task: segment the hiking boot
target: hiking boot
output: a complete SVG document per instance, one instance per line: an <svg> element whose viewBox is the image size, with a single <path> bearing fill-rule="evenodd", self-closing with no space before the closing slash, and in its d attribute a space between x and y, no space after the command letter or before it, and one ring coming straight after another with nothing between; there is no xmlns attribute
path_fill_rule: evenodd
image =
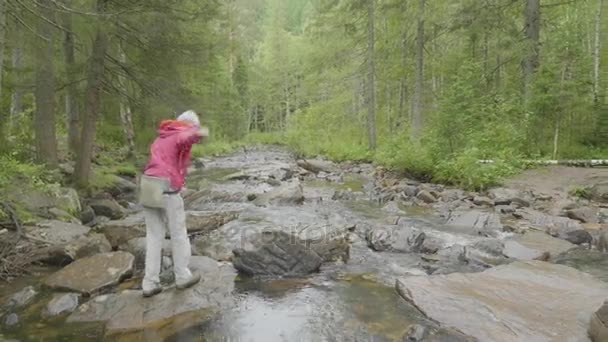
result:
<svg viewBox="0 0 608 342"><path fill-rule="evenodd" d="M160 293L163 291L163 288L160 286L147 290L143 290L143 297L146 298L151 297Z"/></svg>
<svg viewBox="0 0 608 342"><path fill-rule="evenodd" d="M199 274L193 274L190 279L184 282L180 282L179 284L176 280L176 285L177 289L186 289L196 284L200 281L201 277Z"/></svg>

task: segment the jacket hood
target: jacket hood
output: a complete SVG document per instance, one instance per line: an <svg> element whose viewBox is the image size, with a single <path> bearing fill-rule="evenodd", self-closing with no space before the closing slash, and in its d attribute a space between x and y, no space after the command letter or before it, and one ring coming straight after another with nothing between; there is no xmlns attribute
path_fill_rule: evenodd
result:
<svg viewBox="0 0 608 342"><path fill-rule="evenodd" d="M184 131L190 129L194 128L194 125L190 123L185 121L169 120L163 120L160 124L158 129L158 133L160 137L165 137L173 135Z"/></svg>

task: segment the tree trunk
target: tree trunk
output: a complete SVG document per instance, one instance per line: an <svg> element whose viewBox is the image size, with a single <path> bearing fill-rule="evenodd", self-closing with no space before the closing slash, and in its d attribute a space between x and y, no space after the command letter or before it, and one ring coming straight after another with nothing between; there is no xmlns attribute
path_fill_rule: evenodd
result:
<svg viewBox="0 0 608 342"><path fill-rule="evenodd" d="M21 24L15 21L15 34L16 40L15 45L12 51L12 58L11 62L13 75L21 75L23 60L23 31L21 27ZM23 91L20 82L16 80L16 77L13 77L13 88L11 96L10 115L8 124L9 126L9 136L12 131L13 124L16 117L23 111L22 98Z"/></svg>
<svg viewBox="0 0 608 342"><path fill-rule="evenodd" d="M533 77L540 64L539 60L540 46L539 38L540 32L540 0L526 0L526 5L524 13L525 20L524 24L525 44L525 56L522 64L523 70L523 79L524 83L523 94L524 104L527 108L531 98L531 88Z"/></svg>
<svg viewBox="0 0 608 342"><path fill-rule="evenodd" d="M124 134L127 141L128 151L128 156L132 158L135 154L134 129L132 122L132 115L131 108L129 102L128 95L127 97L128 91L127 84L125 79L122 73L119 77L119 85L121 94L120 97L120 116ZM126 65L127 61L126 54L123 47L121 42L119 45L119 59L121 64Z"/></svg>
<svg viewBox="0 0 608 342"><path fill-rule="evenodd" d="M419 7L417 28L416 47L416 76L414 93L411 132L411 139L419 142L422 128L422 112L423 92L424 70L424 20L425 0L419 0Z"/></svg>
<svg viewBox="0 0 608 342"><path fill-rule="evenodd" d="M4 55L6 43L6 12L7 10L6 5L6 1L2 0L0 3L0 99L2 94L1 92L2 78L4 63Z"/></svg>
<svg viewBox="0 0 608 342"><path fill-rule="evenodd" d="M599 102L600 76L600 69L601 33L601 26L602 14L603 0L598 0L598 7L596 16L595 27L594 56L594 61L593 84L593 101L596 106Z"/></svg>
<svg viewBox="0 0 608 342"><path fill-rule="evenodd" d="M80 143L74 175L77 185L82 188L89 186L89 179L96 129L96 123L99 115L101 104L101 95L103 87L103 80L105 69L105 57L108 47L108 37L105 31L104 22L99 22L97 28L96 37L93 44L91 57L88 70L85 97L85 115L82 128ZM98 13L104 13L107 0L97 0Z"/></svg>
<svg viewBox="0 0 608 342"><path fill-rule="evenodd" d="M56 167L58 163L55 122L55 105L54 101L55 79L52 58L54 54L53 33L55 27L47 21L52 21L54 12L51 8L51 1L47 0L38 1L39 13L47 20L39 19L37 33L43 40L38 42L36 50L36 69L35 100L36 108L34 116L34 124L35 142L38 161L46 164L51 167Z"/></svg>
<svg viewBox="0 0 608 342"><path fill-rule="evenodd" d="M368 141L369 149L373 150L376 146L375 107L375 63L374 59L375 37L375 24L374 20L375 12L374 0L368 0L368 54L367 58L368 70L367 104L368 106L367 123L368 133Z"/></svg>
<svg viewBox="0 0 608 342"><path fill-rule="evenodd" d="M65 91L65 107L68 132L68 145L71 153L76 154L79 145L80 123L80 116L77 98L78 90L77 84L76 65L74 49L74 38L72 30L72 17L70 13L65 13L63 16L63 25L65 29L64 34L63 46L64 60L68 84Z"/></svg>

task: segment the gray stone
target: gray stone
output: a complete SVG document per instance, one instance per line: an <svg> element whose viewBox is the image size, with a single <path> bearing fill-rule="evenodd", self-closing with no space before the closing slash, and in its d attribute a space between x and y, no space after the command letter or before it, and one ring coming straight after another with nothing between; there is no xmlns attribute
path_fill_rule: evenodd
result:
<svg viewBox="0 0 608 342"><path fill-rule="evenodd" d="M465 197L465 192L459 189L445 189L441 194L441 198L443 201L450 202L456 201L460 200Z"/></svg>
<svg viewBox="0 0 608 342"><path fill-rule="evenodd" d="M571 209L567 211L567 216L572 219L577 220L583 223L599 223L598 210L590 207L580 207L582 208Z"/></svg>
<svg viewBox="0 0 608 342"><path fill-rule="evenodd" d="M417 229L409 227L388 225L390 226L378 226L369 231L366 237L369 246L376 251L387 251L407 253L420 251L426 237L425 233Z"/></svg>
<svg viewBox="0 0 608 342"><path fill-rule="evenodd" d="M593 342L599 342L608 341L608 299L592 316L589 328L588 330L589 336Z"/></svg>
<svg viewBox="0 0 608 342"><path fill-rule="evenodd" d="M56 208L51 208L48 210L50 215L51 214L53 218L60 221L72 223L77 224L81 224L81 221L62 209Z"/></svg>
<svg viewBox="0 0 608 342"><path fill-rule="evenodd" d="M212 211L188 211L186 214L186 226L189 233L198 232L209 232L216 229L229 222L238 218L240 211L227 211L216 210Z"/></svg>
<svg viewBox="0 0 608 342"><path fill-rule="evenodd" d="M15 313L11 313L4 317L4 324L9 327L16 325L19 323L19 318L17 314Z"/></svg>
<svg viewBox="0 0 608 342"><path fill-rule="evenodd" d="M91 207L90 206L86 206L80 213L80 219L83 224L88 224L94 221L95 219L95 213Z"/></svg>
<svg viewBox="0 0 608 342"><path fill-rule="evenodd" d="M489 207L494 205L494 201L489 198L482 196L475 196L473 200L474 204L480 206L484 206Z"/></svg>
<svg viewBox="0 0 608 342"><path fill-rule="evenodd" d="M547 215L538 211L529 208L525 208L513 213L515 217L527 221L529 228L535 228L546 232L552 235L552 236L565 237L568 232L582 229L580 222L564 217Z"/></svg>
<svg viewBox="0 0 608 342"><path fill-rule="evenodd" d="M76 224L53 220L45 221L39 223L34 227L25 227L26 235L39 241L44 241L50 245L63 245L88 234L91 228L82 225Z"/></svg>
<svg viewBox="0 0 608 342"><path fill-rule="evenodd" d="M81 296L80 294L74 293L67 293L63 294L56 294L47 305L46 309L45 314L49 316L55 316L73 312L78 306Z"/></svg>
<svg viewBox="0 0 608 342"><path fill-rule="evenodd" d="M408 197L414 197L417 195L418 191L418 187L414 185L406 185L404 186L403 187L403 194L407 195L405 196Z"/></svg>
<svg viewBox="0 0 608 342"><path fill-rule="evenodd" d="M284 183L279 187L265 193L257 195L254 201L254 204L260 206L268 206L269 204L284 205L298 205L304 202L303 188L298 180Z"/></svg>
<svg viewBox="0 0 608 342"><path fill-rule="evenodd" d="M102 225L100 229L101 231L107 238L113 248L117 248L121 245L125 244L130 240L139 237L145 237L146 233L145 227L145 223L143 215L138 214L136 215L130 216L122 220L110 221Z"/></svg>
<svg viewBox="0 0 608 342"><path fill-rule="evenodd" d="M135 183L117 175L112 175L112 186L108 189L110 193L114 196L118 196L124 194L128 194L136 192L137 187Z"/></svg>
<svg viewBox="0 0 608 342"><path fill-rule="evenodd" d="M437 202L437 198L431 192L427 190L422 190L418 192L419 193L415 196L419 199L428 204L429 203L433 203Z"/></svg>
<svg viewBox="0 0 608 342"><path fill-rule="evenodd" d="M542 232L534 231L529 231L524 234L505 241L504 255L510 258L525 260L532 260L542 258L546 258L547 255L553 257L558 255L575 247L574 245L567 241L555 238Z"/></svg>
<svg viewBox="0 0 608 342"><path fill-rule="evenodd" d="M494 213L486 212L478 210L471 210L469 211L457 211L450 213L450 216L447 222L447 225L464 231L474 235L493 236L504 229L498 214Z"/></svg>
<svg viewBox="0 0 608 342"><path fill-rule="evenodd" d="M567 341L583 341L587 339L587 331L592 313L600 307L608 295L608 285L586 274L568 267L537 261L517 262L492 268L480 273L454 274L439 277L435 276L421 276L398 279L396 286L400 295L420 309L426 316L442 325L454 328L481 341L547 341L557 339Z"/></svg>
<svg viewBox="0 0 608 342"><path fill-rule="evenodd" d="M79 196L76 190L71 188L60 188L53 193L54 201L55 204L54 207L58 208L72 215L78 214L81 210L81 206Z"/></svg>
<svg viewBox="0 0 608 342"><path fill-rule="evenodd" d="M516 205L520 207L526 207L530 206L531 196L522 192L518 190L506 188L496 188L488 190L488 196L494 200L494 205L507 205L511 204Z"/></svg>
<svg viewBox="0 0 608 342"><path fill-rule="evenodd" d="M591 187L591 198L595 201L604 203L608 203L608 182L603 182L596 184Z"/></svg>
<svg viewBox="0 0 608 342"><path fill-rule="evenodd" d="M311 159L309 160L298 160L297 165L304 169L314 173L324 172L328 173L337 172L338 170L337 166L333 163L328 161L316 159Z"/></svg>
<svg viewBox="0 0 608 342"><path fill-rule="evenodd" d="M575 230L577 231L572 231L567 233L565 238L564 239L569 242L576 245L587 244L591 245L593 241L593 238L591 234L586 230Z"/></svg>
<svg viewBox="0 0 608 342"><path fill-rule="evenodd" d="M72 260L74 260L102 253L112 252L112 248L109 242L103 234L87 234L89 235L82 236L66 244L63 248L66 257L68 257Z"/></svg>
<svg viewBox="0 0 608 342"><path fill-rule="evenodd" d="M101 322L105 324L106 337L115 337L127 334L137 340L149 340L150 336L157 340L164 340L177 333L195 325L199 325L216 316L222 309L230 306L233 302L232 292L236 274L231 265L222 265L213 260L203 257L191 257L190 269L203 276L200 282L191 288L184 290L167 289L151 299L142 297L141 291L124 291L118 294L112 294L99 296L82 305L68 317L67 322L72 323ZM136 335L139 331L143 335Z"/></svg>
<svg viewBox="0 0 608 342"><path fill-rule="evenodd" d="M121 206L115 201L111 199L99 199L93 201L89 204L92 209L96 215L105 216L113 220L117 220L121 219L126 216L126 209Z"/></svg>
<svg viewBox="0 0 608 342"><path fill-rule="evenodd" d="M10 308L21 308L31 303L38 293L32 286L27 286L20 291L10 296L8 300L6 305Z"/></svg>
<svg viewBox="0 0 608 342"><path fill-rule="evenodd" d="M146 245L146 237L138 237L140 238L135 238L128 241L127 244L119 246L119 249L130 253L135 257L135 267L138 269L143 269L145 265ZM162 254L168 256L172 255L172 249L171 240L165 239L162 244Z"/></svg>
<svg viewBox="0 0 608 342"><path fill-rule="evenodd" d="M110 253L99 254L89 257L77 260L64 268L54 273L45 280L44 284L50 288L64 290L73 291L88 295L99 292L107 288L117 285L122 280L132 274L134 261L134 257L130 253L124 252L114 252Z"/></svg>

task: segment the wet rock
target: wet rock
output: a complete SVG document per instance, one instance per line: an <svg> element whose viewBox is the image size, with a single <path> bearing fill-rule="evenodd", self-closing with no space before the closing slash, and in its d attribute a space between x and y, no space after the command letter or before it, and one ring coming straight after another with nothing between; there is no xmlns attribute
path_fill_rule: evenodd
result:
<svg viewBox="0 0 608 342"><path fill-rule="evenodd" d="M587 244L591 245L593 241L593 238L590 233L586 230L575 230L577 231L572 231L567 233L565 238L564 239L569 242L576 245Z"/></svg>
<svg viewBox="0 0 608 342"><path fill-rule="evenodd" d="M538 211L528 208L524 208L512 214L517 218L527 221L529 227L538 229L547 232L553 236L566 237L567 233L573 231L582 229L580 222L564 217L547 215Z"/></svg>
<svg viewBox="0 0 608 342"><path fill-rule="evenodd" d="M406 195L406 197L414 197L417 195L418 191L418 187L414 185L404 185L403 188L402 193Z"/></svg>
<svg viewBox="0 0 608 342"><path fill-rule="evenodd" d="M117 175L112 175L112 184L108 190L114 196L119 196L125 194L130 194L135 192L137 188L136 184L133 182Z"/></svg>
<svg viewBox="0 0 608 342"><path fill-rule="evenodd" d="M563 340L585 340L591 315L603 302L608 294L608 285L572 268L538 261L518 262L492 268L480 273L462 274L453 274L439 277L433 276L421 276L398 279L396 286L400 295L420 309L426 316L444 326L452 327L481 341L538 341L551 340L558 336Z"/></svg>
<svg viewBox="0 0 608 342"><path fill-rule="evenodd" d="M139 237L145 237L146 233L145 228L144 215L138 214L136 215L130 216L122 220L109 221L103 224L100 229L101 231L107 238L113 248L117 248L121 245L125 244L130 240Z"/></svg>
<svg viewBox="0 0 608 342"><path fill-rule="evenodd" d="M548 253L549 256L554 257L576 246L567 241L555 238L547 234L537 231L529 231L524 234L505 241L504 255L510 258L522 260L532 260L541 258L544 254Z"/></svg>
<svg viewBox="0 0 608 342"><path fill-rule="evenodd" d="M126 216L126 210L115 201L111 199L100 199L92 201L89 205L93 210L96 215L105 216L113 220L117 220L121 219Z"/></svg>
<svg viewBox="0 0 608 342"><path fill-rule="evenodd" d="M81 296L80 294L74 293L67 293L63 294L56 294L47 305L46 309L45 314L49 316L55 316L73 312L78 306Z"/></svg>
<svg viewBox="0 0 608 342"><path fill-rule="evenodd" d="M198 232L209 232L216 229L229 222L236 219L241 211L224 211L218 210L216 211L188 211L186 214L186 226L189 233Z"/></svg>
<svg viewBox="0 0 608 342"><path fill-rule="evenodd" d="M437 202L437 200L436 196L431 193L430 191L426 190L422 190L418 192L419 193L415 196L419 199L428 204Z"/></svg>
<svg viewBox="0 0 608 342"><path fill-rule="evenodd" d="M164 340L175 334L195 325L199 325L214 317L224 308L230 306L233 300L231 294L234 287L234 281L236 274L231 265L221 265L215 261L204 257L191 257L190 268L203 276L202 280L191 288L184 290L167 289L151 299L143 298L140 291L124 291L118 294L112 294L99 296L82 305L68 317L67 322L72 323L101 322L105 324L105 332L107 337L123 336L127 334L137 340L149 340L151 335L156 340ZM136 335L139 331L143 335Z"/></svg>
<svg viewBox="0 0 608 342"><path fill-rule="evenodd" d="M303 188L298 180L285 183L282 186L265 193L258 195L254 201L254 204L260 206L266 206L270 204L283 205L298 205L304 202Z"/></svg>
<svg viewBox="0 0 608 342"><path fill-rule="evenodd" d="M482 196L476 196L475 198L474 196L473 203L476 205L480 206L484 206L489 207L494 205L494 201L489 198Z"/></svg>
<svg viewBox="0 0 608 342"><path fill-rule="evenodd" d="M347 259L349 250L348 235L354 225L348 222L329 205L322 204L313 206L291 207L254 208L245 211L241 214L238 220L232 221L210 234L197 237L193 242L193 253L211 257L217 260L232 260L234 250L242 249L241 256L256 258L258 253L265 258L264 254L276 247L275 241L282 243L286 237L282 234L274 234L273 232L282 232L290 236L294 245L304 244L307 249L315 253L324 261ZM293 252L289 250L285 253L295 253L300 251L294 249ZM266 240L269 244L267 249L264 245Z"/></svg>
<svg viewBox="0 0 608 342"><path fill-rule="evenodd" d="M608 254L586 248L579 247L577 248L571 249L559 255L552 260L554 263L566 265L577 269L586 273L588 273L605 282L608 282Z"/></svg>
<svg viewBox="0 0 608 342"><path fill-rule="evenodd" d="M25 306L31 303L38 293L32 286L27 286L20 291L10 296L6 304L7 307L17 309L15 308L20 308Z"/></svg>
<svg viewBox="0 0 608 342"><path fill-rule="evenodd" d="M420 251L426 237L425 233L414 228L401 226L378 226L369 231L366 237L368 244L374 251L385 251L400 252L404 253Z"/></svg>
<svg viewBox="0 0 608 342"><path fill-rule="evenodd" d="M55 197L55 203L54 207L62 210L72 215L79 213L81 210L81 206L79 196L76 190L71 188L60 188L54 192L53 196Z"/></svg>
<svg viewBox="0 0 608 342"><path fill-rule="evenodd" d="M478 342L478 340L472 337L464 335L460 332L453 329L446 328L442 328L432 333L424 342Z"/></svg>
<svg viewBox="0 0 608 342"><path fill-rule="evenodd" d="M337 172L338 170L337 166L334 163L327 161L316 159L312 159L308 160L298 160L297 163L298 166L304 169L314 173L324 172L328 173Z"/></svg>
<svg viewBox="0 0 608 342"><path fill-rule="evenodd" d="M456 211L451 213L447 222L447 225L464 231L474 235L492 236L503 230L503 226L498 215L495 213L484 212L479 210L472 210L468 211Z"/></svg>
<svg viewBox="0 0 608 342"><path fill-rule="evenodd" d="M603 182L596 184L591 187L591 198L595 201L604 203L608 203L608 182Z"/></svg>
<svg viewBox="0 0 608 342"><path fill-rule="evenodd" d="M506 205L513 204L520 207L526 207L530 206L530 196L518 190L505 188L496 188L488 190L488 196L494 200L494 205Z"/></svg>
<svg viewBox="0 0 608 342"><path fill-rule="evenodd" d="M567 211L567 216L573 220L577 220L583 223L599 223L598 216L598 211L590 207L582 207L580 208L572 209Z"/></svg>
<svg viewBox="0 0 608 342"><path fill-rule="evenodd" d="M235 249L233 252L235 256L233 260L234 267L241 272L248 275L291 276L306 275L318 271L323 261L323 260L316 252L311 249L307 248L304 242L291 235L281 231L266 231L255 235L248 239L247 247Z"/></svg>
<svg viewBox="0 0 608 342"><path fill-rule="evenodd" d="M6 316L5 315L4 322L5 326L10 327L18 324L19 322L19 318L17 314L15 313L11 313Z"/></svg>
<svg viewBox="0 0 608 342"><path fill-rule="evenodd" d="M608 341L608 299L592 316L588 332L591 339L594 342Z"/></svg>
<svg viewBox="0 0 608 342"><path fill-rule="evenodd" d="M426 254L434 254L438 252L442 247L443 246L443 242L437 238L430 236L427 235L424 239L421 246L418 248L418 252Z"/></svg>
<svg viewBox="0 0 608 342"><path fill-rule="evenodd" d="M505 246L502 240L496 239L485 239L475 243L466 249L466 256L465 254L467 260L474 260L479 263L483 264L492 265L494 266L503 264L507 262L507 260L503 253Z"/></svg>
<svg viewBox="0 0 608 342"><path fill-rule="evenodd" d="M132 274L134 261L134 257L130 253L124 252L109 253L99 254L78 260L49 276L44 282L45 285L54 289L73 291L88 295L99 292L109 287L116 285L123 279Z"/></svg>

